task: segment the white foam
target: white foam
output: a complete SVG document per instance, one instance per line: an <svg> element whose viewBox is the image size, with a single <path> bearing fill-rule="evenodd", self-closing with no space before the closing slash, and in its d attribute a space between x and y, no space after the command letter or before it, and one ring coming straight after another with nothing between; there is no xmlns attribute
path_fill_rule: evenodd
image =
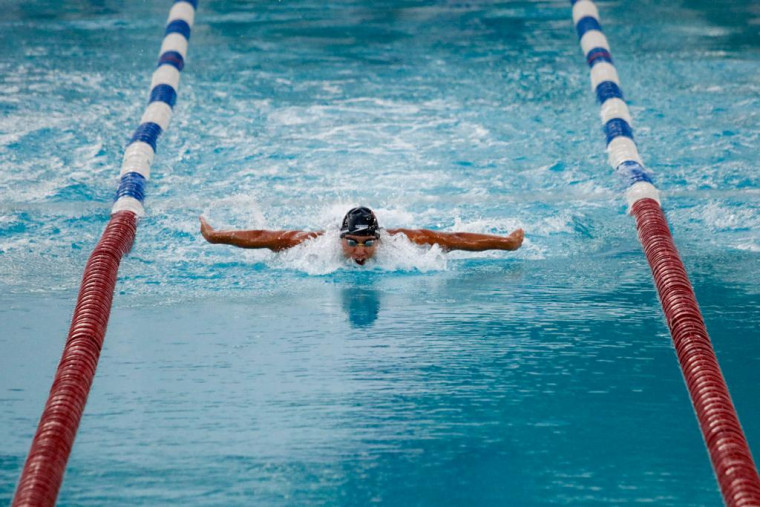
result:
<svg viewBox="0 0 760 507"><path fill-rule="evenodd" d="M202 214L214 228L219 230L228 229L264 229L268 228L267 220L260 206L250 195L239 193L215 200L213 204L213 208L208 207L204 208Z"/></svg>
<svg viewBox="0 0 760 507"><path fill-rule="evenodd" d="M715 231L734 231L743 229L756 230L760 224L760 218L755 209L727 205L719 201L712 200L702 207L697 207L694 218L702 220L708 230Z"/></svg>
<svg viewBox="0 0 760 507"><path fill-rule="evenodd" d="M275 267L298 270L311 275L322 275L334 272L347 264L340 251L339 234L337 228L330 232L300 245L282 252L271 260L271 265Z"/></svg>
<svg viewBox="0 0 760 507"><path fill-rule="evenodd" d="M381 241L374 257L363 266L357 265L354 261L343 256L340 245L339 231L337 227L327 231L324 235L287 250L272 258L270 262L271 267L297 270L312 275L326 275L342 269L357 270L399 271L404 272L415 271L424 272L445 270L447 266L447 257L439 246L424 247L413 244L406 236L399 234L391 236L386 233L380 233Z"/></svg>
<svg viewBox="0 0 760 507"><path fill-rule="evenodd" d="M425 272L447 270L447 257L437 244L431 247L419 246L413 243L404 234L390 235L381 233L381 245L378 249L376 255L377 266L382 269L392 271L416 271Z"/></svg>
<svg viewBox="0 0 760 507"><path fill-rule="evenodd" d="M736 249L753 252L760 252L760 242L754 241L750 239L736 245Z"/></svg>

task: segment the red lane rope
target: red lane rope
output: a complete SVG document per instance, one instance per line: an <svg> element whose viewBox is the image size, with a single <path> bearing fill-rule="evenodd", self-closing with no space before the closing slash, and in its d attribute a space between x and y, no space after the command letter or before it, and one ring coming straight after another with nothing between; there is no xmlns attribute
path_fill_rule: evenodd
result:
<svg viewBox="0 0 760 507"><path fill-rule="evenodd" d="M113 214L99 242L91 254L85 269L70 330L53 384L19 482L13 502L13 507L28 506L54 506L74 440L95 373L110 313L119 264L122 258L131 248L136 232L138 216L128 210Z"/></svg>
<svg viewBox="0 0 760 507"><path fill-rule="evenodd" d="M720 487L725 503L730 506L760 506L760 479L710 340L690 282L676 248L664 214L659 204L654 199L641 199L632 206L632 213L635 218L640 239L650 266L683 374Z"/></svg>

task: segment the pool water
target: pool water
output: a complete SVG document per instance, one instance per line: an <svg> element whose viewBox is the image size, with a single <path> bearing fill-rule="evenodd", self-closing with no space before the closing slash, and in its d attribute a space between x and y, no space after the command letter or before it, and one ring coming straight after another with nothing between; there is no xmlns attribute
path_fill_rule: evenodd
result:
<svg viewBox="0 0 760 507"><path fill-rule="evenodd" d="M588 73L565 0L496 2L312 1L249 2L219 0L200 4L171 127L160 139L136 243L124 260L99 368L60 493L58 505L522 505L654 502L669 505L720 505L721 499L676 360L651 277L622 197L624 186L610 170ZM0 0L0 429L0 502L10 502L63 347L84 265L107 221L124 146L142 114L170 2L68 2ZM751 448L760 454L760 407L756 373L760 366L760 185L756 148L760 139L760 8L752 1L645 1L597 3L634 118L639 148L663 193L663 202ZM518 252L444 253L400 242L386 247L376 262L362 268L343 263L330 239L347 208L361 204L374 208L383 226L506 234L524 227L526 242ZM197 231L201 213L217 228L327 229L331 236L279 255L206 243Z"/></svg>

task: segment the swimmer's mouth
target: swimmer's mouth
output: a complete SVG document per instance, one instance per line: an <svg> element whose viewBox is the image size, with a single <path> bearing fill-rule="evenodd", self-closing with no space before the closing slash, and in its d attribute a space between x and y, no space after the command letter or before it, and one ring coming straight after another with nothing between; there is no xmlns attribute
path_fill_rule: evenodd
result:
<svg viewBox="0 0 760 507"><path fill-rule="evenodd" d="M355 262L360 265L364 265L366 261L366 259L355 259Z"/></svg>

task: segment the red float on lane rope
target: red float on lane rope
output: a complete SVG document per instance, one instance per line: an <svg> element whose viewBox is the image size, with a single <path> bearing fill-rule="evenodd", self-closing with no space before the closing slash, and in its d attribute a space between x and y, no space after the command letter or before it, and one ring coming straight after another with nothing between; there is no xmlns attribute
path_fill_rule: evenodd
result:
<svg viewBox="0 0 760 507"><path fill-rule="evenodd" d="M683 374L725 503L730 506L760 506L760 478L735 410L708 335L691 285L674 243L665 217L659 204L652 199L641 199L632 205L632 214L635 218L640 239L650 266Z"/></svg>
<svg viewBox="0 0 760 507"><path fill-rule="evenodd" d="M50 393L20 479L13 503L13 507L28 506L54 506L78 427L95 373L109 317L118 268L122 257L130 250L136 234L137 216L129 210L113 214L98 244L92 253L85 269L72 322L66 343Z"/></svg>

